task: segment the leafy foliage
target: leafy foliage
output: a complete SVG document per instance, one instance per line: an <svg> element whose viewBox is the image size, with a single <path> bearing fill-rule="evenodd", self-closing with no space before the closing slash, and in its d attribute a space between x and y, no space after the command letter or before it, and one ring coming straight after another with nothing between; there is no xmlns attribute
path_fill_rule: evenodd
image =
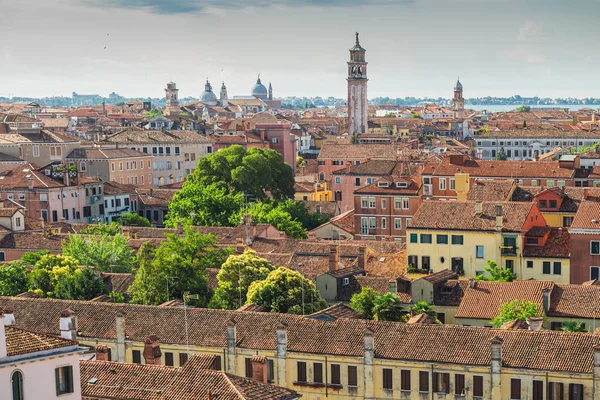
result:
<svg viewBox="0 0 600 400"><path fill-rule="evenodd" d="M94 224L86 226L82 231L81 229L81 234L93 235L106 236L113 236L119 234L121 228L117 222L111 222L110 224L106 223Z"/></svg>
<svg viewBox="0 0 600 400"><path fill-rule="evenodd" d="M508 157L507 156L505 150L503 146L501 146L497 154L497 160L503 161L507 160Z"/></svg>
<svg viewBox="0 0 600 400"><path fill-rule="evenodd" d="M69 235L68 240L63 243L63 254L78 259L81 264L87 266L92 266L103 272L108 272L129 273L135 270L136 266L135 253L127 246L127 239L120 234L112 236L93 236Z"/></svg>
<svg viewBox="0 0 600 400"><path fill-rule="evenodd" d="M151 222L146 218L135 213L124 213L119 219L120 224L124 226L151 227Z"/></svg>
<svg viewBox="0 0 600 400"><path fill-rule="evenodd" d="M581 322L573 321L563 321L561 325L561 329L562 331L573 332L588 332L585 328L585 324Z"/></svg>
<svg viewBox="0 0 600 400"><path fill-rule="evenodd" d="M524 321L529 317L539 317L543 315L537 304L526 300L515 299L502 305L499 310L499 314L492 321L493 326L497 328L503 325L504 323L515 320Z"/></svg>
<svg viewBox="0 0 600 400"><path fill-rule="evenodd" d="M301 274L284 267L280 267L270 272L266 279L251 283L247 295L247 304L253 303L262 306L266 311L273 312L297 314L310 314L321 310L327 307L327 303L322 298L319 292L311 281L305 278Z"/></svg>
<svg viewBox="0 0 600 400"><path fill-rule="evenodd" d="M96 272L91 267L70 269L69 272L58 274L52 297L59 299L80 300L90 300L104 293L105 289L104 283Z"/></svg>
<svg viewBox="0 0 600 400"><path fill-rule="evenodd" d="M437 313L434 309L434 307L427 302L425 301L420 301L411 306L411 308L410 308L413 313L417 315L422 314L426 314L436 319L437 319Z"/></svg>
<svg viewBox="0 0 600 400"><path fill-rule="evenodd" d="M363 287L360 293L354 294L351 298L351 307L356 311L362 314L364 319L372 320L374 318L374 314L375 300L382 294L371 288L367 287Z"/></svg>
<svg viewBox="0 0 600 400"><path fill-rule="evenodd" d="M146 112L145 117L150 118L152 118L163 115L162 114L162 112L160 110L156 109L149 110L151 111Z"/></svg>
<svg viewBox="0 0 600 400"><path fill-rule="evenodd" d="M50 250L44 250L46 249L35 252L29 252L22 255L21 260L23 261L29 265L34 265L45 255L50 254Z"/></svg>
<svg viewBox="0 0 600 400"><path fill-rule="evenodd" d="M487 264L483 269L489 273L489 277L481 274L476 276L475 280L491 281L500 282L511 282L516 279L516 275L511 270L498 266L495 261L487 260Z"/></svg>
<svg viewBox="0 0 600 400"><path fill-rule="evenodd" d="M113 291L111 291L108 295L109 298L115 303L124 303L125 301L124 295L120 293Z"/></svg>
<svg viewBox="0 0 600 400"><path fill-rule="evenodd" d="M0 296L15 296L26 291L27 291L27 267L23 261L14 261L0 266Z"/></svg>
<svg viewBox="0 0 600 400"><path fill-rule="evenodd" d="M145 304L159 304L173 298L182 298L183 293L187 291L198 296L192 305L205 306L210 296L205 268L219 268L231 253L230 249L216 247L217 239L214 235L203 235L188 226L184 231L184 236L180 237L172 234L166 234L168 240L164 242L155 250L147 246L141 248L138 256L139 266L130 293L134 302ZM167 280L169 280L169 293L167 296Z"/></svg>
<svg viewBox="0 0 600 400"><path fill-rule="evenodd" d="M214 295L208 307L214 308L227 309L236 309L242 306L246 301L248 289L252 282L266 279L269 274L274 268L268 261L257 256L255 251L249 250L240 255L231 255L222 266L217 276L219 286L215 291Z"/></svg>
<svg viewBox="0 0 600 400"><path fill-rule="evenodd" d="M403 309L401 301L399 297L393 293L387 293L376 298L374 304L373 311L375 319L381 321L401 321L403 316L405 313Z"/></svg>
<svg viewBox="0 0 600 400"><path fill-rule="evenodd" d="M305 238L307 231L299 221L293 219L289 213L279 206L274 206L272 203L262 202L260 203L251 203L246 210L241 210L231 216L230 221L231 225L237 226L242 220L244 214L249 214L254 222L271 224L288 235L295 238Z"/></svg>
<svg viewBox="0 0 600 400"><path fill-rule="evenodd" d="M517 108L516 107L516 112L522 113L525 112L529 112L531 111L531 107L527 105L523 105Z"/></svg>

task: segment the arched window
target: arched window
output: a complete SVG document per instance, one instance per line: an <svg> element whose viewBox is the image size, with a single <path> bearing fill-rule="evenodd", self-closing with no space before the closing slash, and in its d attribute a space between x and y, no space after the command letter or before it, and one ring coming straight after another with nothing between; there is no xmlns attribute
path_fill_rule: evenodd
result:
<svg viewBox="0 0 600 400"><path fill-rule="evenodd" d="M23 400L23 376L21 372L20 371L16 371L12 374L11 378L12 390L12 400Z"/></svg>

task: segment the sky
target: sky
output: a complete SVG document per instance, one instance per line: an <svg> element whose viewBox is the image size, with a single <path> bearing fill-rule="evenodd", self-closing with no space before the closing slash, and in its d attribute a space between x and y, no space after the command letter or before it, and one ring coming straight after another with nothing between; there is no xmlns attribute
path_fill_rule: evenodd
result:
<svg viewBox="0 0 600 400"><path fill-rule="evenodd" d="M181 97L201 95L207 77L217 93L222 80L226 83L229 96L248 95L259 73L265 86L272 81L275 97L298 96L324 96L346 97L346 64L357 30L369 64L368 97L452 97L452 89L458 75L463 83L465 97L497 96L600 97L600 81L598 77L600 28L597 21L600 11L600 0L228 0L0 0L3 17L0 26L0 96L24 96L37 97L77 93L107 95L114 91L126 97L163 97L165 84L171 80L177 83Z"/></svg>

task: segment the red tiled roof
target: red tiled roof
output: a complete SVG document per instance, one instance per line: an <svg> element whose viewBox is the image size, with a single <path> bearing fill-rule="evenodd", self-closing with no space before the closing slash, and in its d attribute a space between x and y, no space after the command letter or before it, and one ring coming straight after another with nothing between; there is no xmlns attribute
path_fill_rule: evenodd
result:
<svg viewBox="0 0 600 400"><path fill-rule="evenodd" d="M600 202L586 200L581 203L573 221L570 228L572 230L581 229L600 230Z"/></svg>
<svg viewBox="0 0 600 400"><path fill-rule="evenodd" d="M550 308L547 315L552 317L575 318L600 318L600 311L599 307L600 297L600 286L596 285L584 285L562 284L556 284L553 289L550 296Z"/></svg>
<svg viewBox="0 0 600 400"><path fill-rule="evenodd" d="M526 244L523 250L523 257L559 258L570 258L570 237L569 232L565 229L557 228L551 230L544 246L532 246Z"/></svg>
<svg viewBox="0 0 600 400"><path fill-rule="evenodd" d="M570 179L574 173L574 169L561 168L558 161L545 162L525 161L509 161L485 160L468 159L462 165L452 164L449 157L445 157L439 164L428 164L421 175L446 176L453 176L457 173L467 173L472 177L481 177L508 178L513 179L528 178Z"/></svg>
<svg viewBox="0 0 600 400"><path fill-rule="evenodd" d="M5 326L7 354L9 357L14 356L38 352L47 351L73 346L77 346L77 342L69 340L63 338L55 337L11 326ZM53 316L58 327L58 313Z"/></svg>

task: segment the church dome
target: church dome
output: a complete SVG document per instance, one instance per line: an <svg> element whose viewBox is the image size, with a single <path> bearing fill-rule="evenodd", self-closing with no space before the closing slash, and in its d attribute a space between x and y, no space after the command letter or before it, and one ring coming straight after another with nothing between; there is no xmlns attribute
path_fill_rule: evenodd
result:
<svg viewBox="0 0 600 400"><path fill-rule="evenodd" d="M462 91L463 89L463 87L460 81L457 79L456 85L454 90L457 91Z"/></svg>
<svg viewBox="0 0 600 400"><path fill-rule="evenodd" d="M218 103L217 97L215 94L212 90L212 86L207 79L205 86L205 91L201 94L200 98L200 102L210 106L219 104Z"/></svg>
<svg viewBox="0 0 600 400"><path fill-rule="evenodd" d="M256 83L253 87L251 93L251 95L257 98L264 98L268 97L268 92L266 87L261 83L260 76L259 76Z"/></svg>

